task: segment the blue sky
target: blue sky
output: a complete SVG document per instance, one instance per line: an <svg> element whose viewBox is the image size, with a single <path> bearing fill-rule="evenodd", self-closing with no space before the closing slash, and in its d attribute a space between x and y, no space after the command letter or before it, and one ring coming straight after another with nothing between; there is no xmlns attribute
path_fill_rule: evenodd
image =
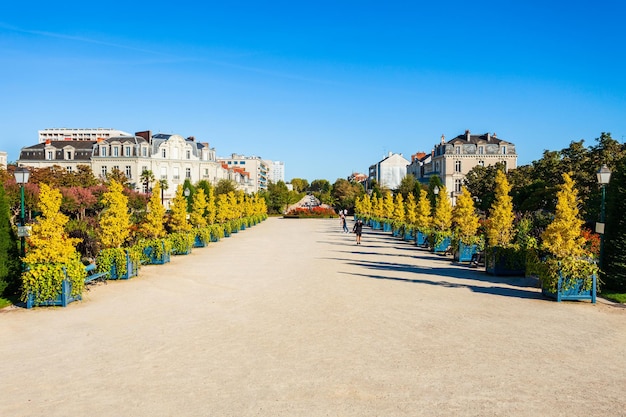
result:
<svg viewBox="0 0 626 417"><path fill-rule="evenodd" d="M581 138L589 146L605 130L622 143L626 140L626 7L619 1L540 2L536 1L416 2L320 1L312 2L182 1L133 4L114 0L107 2L14 2L0 6L0 149L9 152L9 162L17 159L21 147L37 143L37 130L55 127L107 127L132 132L146 130L192 136L215 147L219 157L237 153L286 162L286 179L296 178L337 180L355 172L364 172L388 152L402 153L407 159L419 150L428 152L444 133L450 139L468 129L474 133L494 132L517 145L518 165L539 159L545 149L558 150Z"/></svg>

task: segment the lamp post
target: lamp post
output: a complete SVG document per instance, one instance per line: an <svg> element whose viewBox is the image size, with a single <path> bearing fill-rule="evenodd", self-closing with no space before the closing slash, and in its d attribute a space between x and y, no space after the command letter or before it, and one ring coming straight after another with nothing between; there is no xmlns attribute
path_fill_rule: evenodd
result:
<svg viewBox="0 0 626 417"><path fill-rule="evenodd" d="M20 237L20 249L22 259L25 255L25 238L27 234L25 227L25 210L24 187L26 183L28 183L30 172L27 168L23 167L17 167L14 172L14 176L17 184L19 184L21 189L20 193L21 197L20 199L21 203L20 227L18 230L18 234Z"/></svg>
<svg viewBox="0 0 626 417"><path fill-rule="evenodd" d="M606 185L609 183L611 175L611 171L605 163L597 172L597 178L598 182L601 186L602 192L601 199L601 203L600 222L596 223L596 233L600 233L600 244L599 265L602 269L603 254L604 248L605 218L605 207Z"/></svg>

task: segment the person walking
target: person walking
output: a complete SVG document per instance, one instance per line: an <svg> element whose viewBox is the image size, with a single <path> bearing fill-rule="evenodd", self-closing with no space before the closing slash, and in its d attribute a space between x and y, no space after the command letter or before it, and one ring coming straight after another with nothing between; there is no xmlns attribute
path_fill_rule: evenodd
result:
<svg viewBox="0 0 626 417"><path fill-rule="evenodd" d="M359 245L361 244L361 239L363 224L361 219L358 219L353 228L353 231L356 235L356 244Z"/></svg>
<svg viewBox="0 0 626 417"><path fill-rule="evenodd" d="M342 214L341 219L342 217L342 224L343 230L345 233L349 233L349 230L347 224L347 220L345 214Z"/></svg>

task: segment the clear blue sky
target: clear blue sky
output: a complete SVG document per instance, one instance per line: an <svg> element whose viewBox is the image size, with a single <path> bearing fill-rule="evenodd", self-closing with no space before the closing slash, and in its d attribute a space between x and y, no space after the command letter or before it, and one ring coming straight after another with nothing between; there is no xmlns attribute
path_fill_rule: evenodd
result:
<svg viewBox="0 0 626 417"><path fill-rule="evenodd" d="M540 158L544 149L560 149L581 138L589 145L606 130L622 143L626 138L626 7L622 1L490 1L464 2L356 1L274 2L221 1L113 2L13 2L0 6L0 145L15 162L21 147L37 143L37 130L55 127L109 127L132 132L144 130L193 136L215 147L219 157L237 153L286 162L286 181L295 178L335 180L366 169L390 151L403 154L407 159L419 150L428 152L444 133L449 139L469 129L474 133L496 132L499 138L516 143L520 165Z"/></svg>

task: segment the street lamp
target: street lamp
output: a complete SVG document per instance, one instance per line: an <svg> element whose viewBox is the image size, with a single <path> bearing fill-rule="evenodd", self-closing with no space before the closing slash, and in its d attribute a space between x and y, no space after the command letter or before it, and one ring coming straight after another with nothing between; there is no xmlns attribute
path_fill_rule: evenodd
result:
<svg viewBox="0 0 626 417"><path fill-rule="evenodd" d="M433 188L433 192L436 196L438 195L440 190L438 186L436 186Z"/></svg>
<svg viewBox="0 0 626 417"><path fill-rule="evenodd" d="M185 188L184 193L185 197L188 198L190 194L190 190L189 188Z"/></svg>
<svg viewBox="0 0 626 417"><path fill-rule="evenodd" d="M20 228L18 228L18 235L20 236L21 252L22 259L25 255L25 238L27 234L25 227L25 210L24 191L24 187L26 183L28 183L30 172L27 168L23 167L17 167L14 172L16 183L20 185L21 203Z"/></svg>
<svg viewBox="0 0 626 417"><path fill-rule="evenodd" d="M600 234L600 250L599 265L602 269L602 262L604 247L605 217L605 199L606 193L605 189L610 180L611 175L611 171L605 163L597 172L597 179L602 188L601 203L600 222L596 222L596 233Z"/></svg>

